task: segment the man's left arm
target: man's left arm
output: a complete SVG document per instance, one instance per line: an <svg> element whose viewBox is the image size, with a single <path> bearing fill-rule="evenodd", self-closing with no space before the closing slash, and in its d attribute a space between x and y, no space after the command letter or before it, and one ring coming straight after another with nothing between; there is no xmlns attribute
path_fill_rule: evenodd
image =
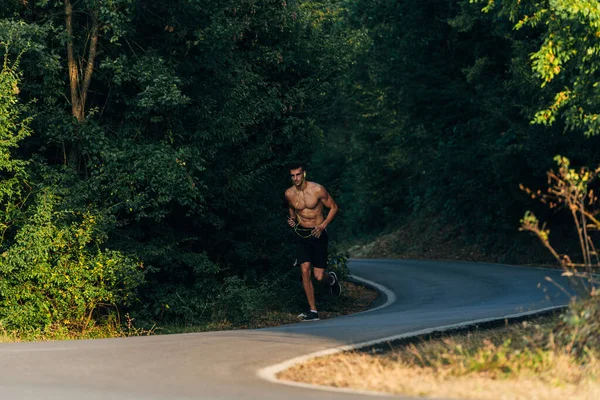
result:
<svg viewBox="0 0 600 400"><path fill-rule="evenodd" d="M327 217L321 224L314 228L313 235L318 238L323 230L325 230L328 225L335 217L339 209L337 204L324 187L323 186L319 192L319 199L325 207L329 209Z"/></svg>

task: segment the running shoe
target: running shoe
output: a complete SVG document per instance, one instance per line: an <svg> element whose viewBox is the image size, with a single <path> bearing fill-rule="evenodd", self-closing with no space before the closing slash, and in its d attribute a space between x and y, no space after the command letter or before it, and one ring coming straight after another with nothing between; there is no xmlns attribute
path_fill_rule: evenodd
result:
<svg viewBox="0 0 600 400"><path fill-rule="evenodd" d="M331 285L330 286L330 291L333 297L338 297L341 295L342 289L341 285L337 276L335 272L331 271L330 270L329 274L334 280L333 284Z"/></svg>
<svg viewBox="0 0 600 400"><path fill-rule="evenodd" d="M307 322L318 321L319 319L318 313L313 311L309 311L301 320L303 322Z"/></svg>

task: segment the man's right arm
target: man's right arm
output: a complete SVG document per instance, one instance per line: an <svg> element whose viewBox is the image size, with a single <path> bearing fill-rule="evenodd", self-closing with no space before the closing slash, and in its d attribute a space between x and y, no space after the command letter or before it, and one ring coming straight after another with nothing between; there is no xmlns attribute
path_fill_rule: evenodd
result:
<svg viewBox="0 0 600 400"><path fill-rule="evenodd" d="M288 220L288 224L293 228L296 224L296 219L297 219L296 215L296 211L293 207L288 196L287 191L285 194L286 199L288 203L288 211L289 215Z"/></svg>

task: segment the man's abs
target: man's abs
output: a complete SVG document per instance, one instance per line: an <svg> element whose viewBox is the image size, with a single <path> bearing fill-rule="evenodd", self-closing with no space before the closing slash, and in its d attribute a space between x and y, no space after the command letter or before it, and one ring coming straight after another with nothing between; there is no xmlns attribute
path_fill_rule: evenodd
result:
<svg viewBox="0 0 600 400"><path fill-rule="evenodd" d="M324 221L324 218L322 212L322 207L318 207L312 210L310 209L296 210L297 220L302 226L310 228L316 227Z"/></svg>

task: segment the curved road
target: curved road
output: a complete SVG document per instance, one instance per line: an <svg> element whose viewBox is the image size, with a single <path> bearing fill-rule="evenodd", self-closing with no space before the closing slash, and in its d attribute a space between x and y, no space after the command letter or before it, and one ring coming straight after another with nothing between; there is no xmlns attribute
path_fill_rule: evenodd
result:
<svg viewBox="0 0 600 400"><path fill-rule="evenodd" d="M308 353L420 330L486 318L501 317L519 312L566 304L569 297L543 278L548 276L567 286L559 271L479 263L387 260L351 260L350 269L352 274L384 285L395 293L397 300L389 306L370 312L309 323L301 323L266 329L79 341L0 344L0 398L13 400L30 399L90 400L101 399L171 400L180 399L343 399L369 397L365 395L315 390L272 383L257 377L259 369Z"/></svg>

